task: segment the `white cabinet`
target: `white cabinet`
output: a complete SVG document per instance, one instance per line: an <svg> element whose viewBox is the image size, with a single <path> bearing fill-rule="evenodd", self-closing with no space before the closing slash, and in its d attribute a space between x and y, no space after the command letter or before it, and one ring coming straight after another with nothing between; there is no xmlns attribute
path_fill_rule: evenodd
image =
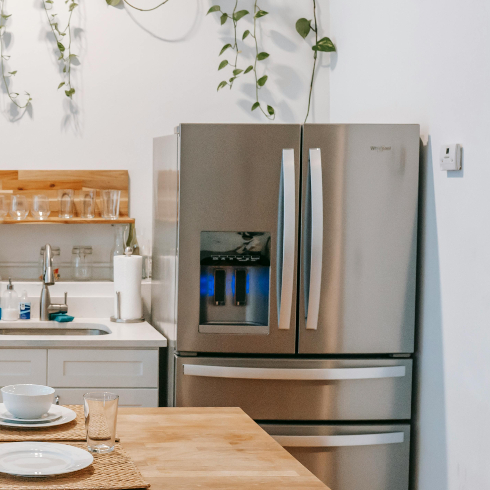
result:
<svg viewBox="0 0 490 490"><path fill-rule="evenodd" d="M93 350L79 349L54 349L48 351L48 385L55 387L89 387L154 388L158 388L158 350L126 350L104 349Z"/></svg>
<svg viewBox="0 0 490 490"><path fill-rule="evenodd" d="M47 381L47 349L0 349L0 386L5 386L13 384L24 384L28 383L45 385Z"/></svg>
<svg viewBox="0 0 490 490"><path fill-rule="evenodd" d="M96 388L95 391L107 391L115 393L119 396L119 407L158 407L158 389L132 389L110 388ZM55 395L59 397L58 402L60 405L81 404L83 403L83 395L92 390L88 388L56 388L56 392Z"/></svg>

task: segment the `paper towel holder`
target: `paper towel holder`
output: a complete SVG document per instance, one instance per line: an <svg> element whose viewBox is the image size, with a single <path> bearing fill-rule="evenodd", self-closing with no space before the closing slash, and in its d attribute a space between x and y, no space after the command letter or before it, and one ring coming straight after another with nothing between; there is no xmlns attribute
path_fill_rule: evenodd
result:
<svg viewBox="0 0 490 490"><path fill-rule="evenodd" d="M111 316L110 319L111 322L122 323L140 323L145 321L144 317L136 319L123 319L121 318L120 309L120 292L116 290L116 315L118 316Z"/></svg>

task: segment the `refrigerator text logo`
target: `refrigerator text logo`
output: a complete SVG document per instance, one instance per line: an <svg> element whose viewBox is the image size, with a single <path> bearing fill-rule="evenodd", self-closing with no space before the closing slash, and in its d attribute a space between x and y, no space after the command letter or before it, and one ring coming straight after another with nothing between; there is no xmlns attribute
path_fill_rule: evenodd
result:
<svg viewBox="0 0 490 490"><path fill-rule="evenodd" d="M372 146L370 147L372 151L382 152L385 151L390 151L392 149L390 145L390 147L382 146Z"/></svg>

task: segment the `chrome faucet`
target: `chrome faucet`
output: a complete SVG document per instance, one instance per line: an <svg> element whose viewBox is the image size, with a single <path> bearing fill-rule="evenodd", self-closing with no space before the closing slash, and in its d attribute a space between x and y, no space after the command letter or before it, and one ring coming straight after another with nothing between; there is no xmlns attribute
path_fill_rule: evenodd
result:
<svg viewBox="0 0 490 490"><path fill-rule="evenodd" d="M64 304L51 304L51 301L48 286L55 284L55 280L53 266L53 255L51 246L46 243L43 260L43 272L42 276L43 280L43 285L40 298L40 321L50 321L50 314L55 313L68 313L67 296L67 291L64 295Z"/></svg>

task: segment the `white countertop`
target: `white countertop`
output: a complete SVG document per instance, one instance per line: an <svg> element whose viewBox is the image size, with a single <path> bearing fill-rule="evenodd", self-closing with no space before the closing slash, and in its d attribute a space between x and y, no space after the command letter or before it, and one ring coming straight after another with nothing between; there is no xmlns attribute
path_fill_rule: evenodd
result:
<svg viewBox="0 0 490 490"><path fill-rule="evenodd" d="M82 323L86 327L100 328L111 333L103 335L0 335L0 348L17 348L21 347L38 348L156 348L167 346L167 339L147 322L137 323L113 323L109 319L91 318L76 318L73 322L61 323L52 321L48 322L41 322L37 319L25 320L19 320L14 322L0 321L0 330L9 327L39 329L45 328L56 329L82 328Z"/></svg>

